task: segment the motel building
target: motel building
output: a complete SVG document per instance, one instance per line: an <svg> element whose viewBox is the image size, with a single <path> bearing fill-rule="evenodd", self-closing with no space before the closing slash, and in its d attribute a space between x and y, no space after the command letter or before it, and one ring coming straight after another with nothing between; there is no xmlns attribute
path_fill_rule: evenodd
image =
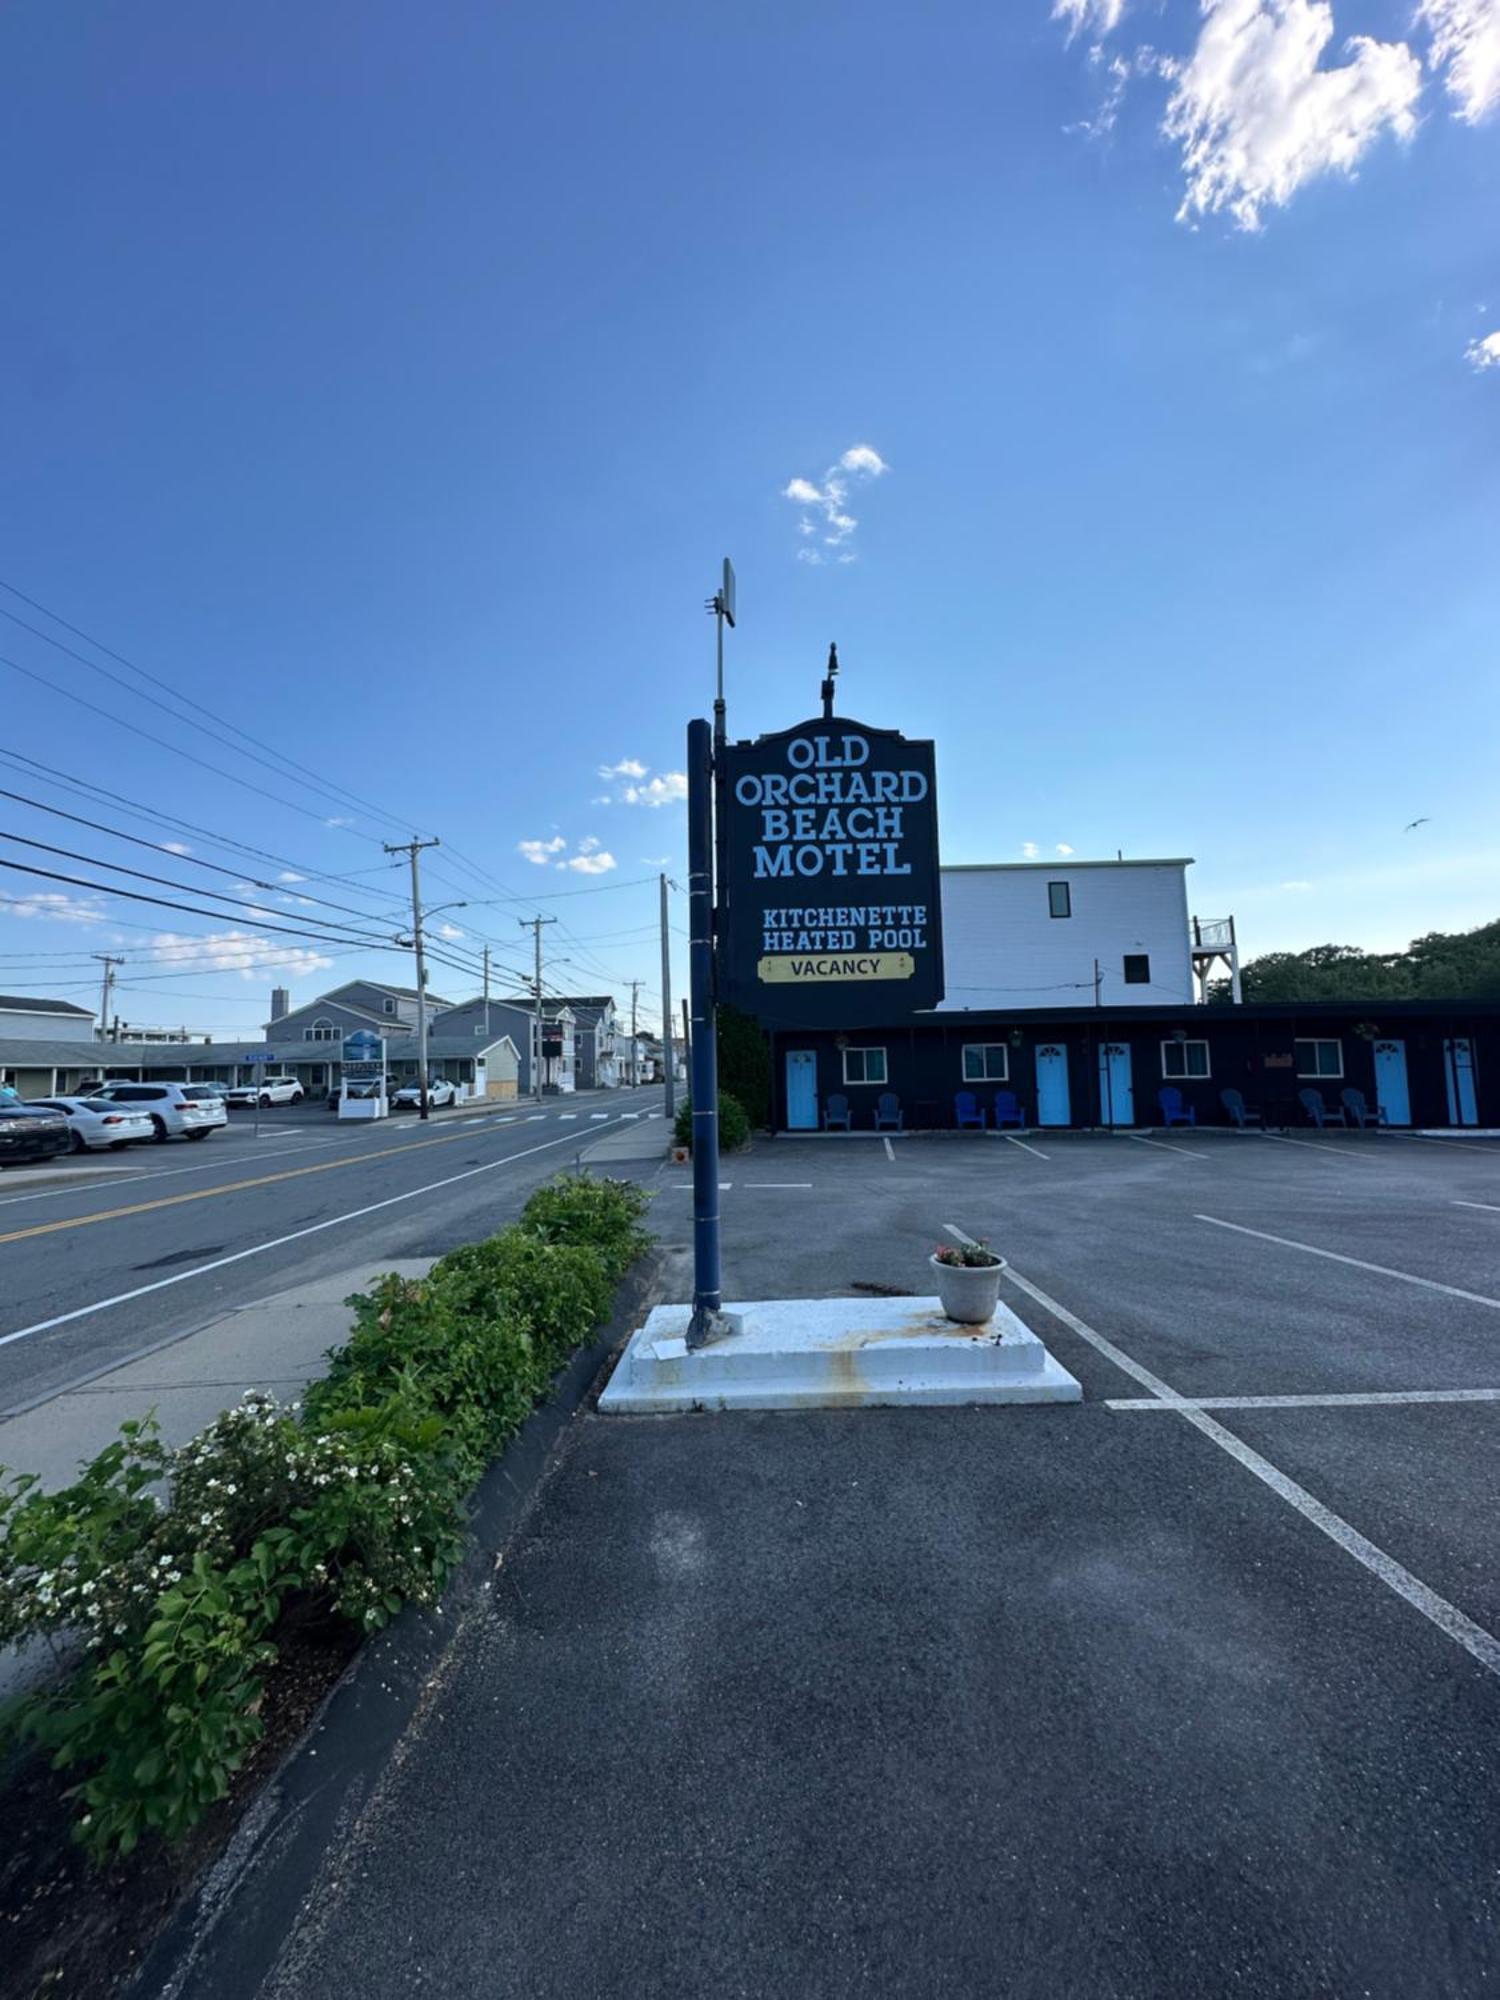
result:
<svg viewBox="0 0 1500 2000"><path fill-rule="evenodd" d="M763 982L751 1007L772 1043L775 1127L787 1131L906 1129L1001 1128L1154 1128L1190 1114L1197 1126L1310 1127L1319 1121L1437 1131L1500 1127L1500 1002L1375 1000L1312 1004L1205 1002L1211 979L1240 987L1233 919L1203 921L1189 916L1186 858L942 866L939 870L943 996L935 1007L900 1009L898 979L881 985L893 998L888 1017L871 1020L867 985L849 1025L798 1026L788 986ZM779 881L765 946L788 960L824 961L823 995L862 975L856 936L875 953L905 950L912 912L890 904L879 936L869 930L870 911L840 907L858 891L852 881Z"/></svg>

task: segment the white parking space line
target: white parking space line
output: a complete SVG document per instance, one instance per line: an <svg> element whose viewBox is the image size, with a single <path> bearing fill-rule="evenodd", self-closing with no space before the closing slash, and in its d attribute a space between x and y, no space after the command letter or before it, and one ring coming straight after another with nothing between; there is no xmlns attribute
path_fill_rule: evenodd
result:
<svg viewBox="0 0 1500 2000"><path fill-rule="evenodd" d="M1195 1215L1194 1219L1227 1230L1331 1261L1499 1310L1500 1299L1475 1293L1427 1278L1255 1229L1207 1215Z"/></svg>
<svg viewBox="0 0 1500 2000"><path fill-rule="evenodd" d="M1209 1409L1273 1409L1370 1407L1414 1405L1488 1403L1500 1402L1500 1389L1451 1389L1443 1390L1271 1395L1109 1399L1104 1407L1117 1412L1157 1411L1178 1408Z"/></svg>
<svg viewBox="0 0 1500 2000"><path fill-rule="evenodd" d="M634 1121L638 1120L641 1114L634 1112L626 1112L620 1115L627 1121Z"/></svg>
<svg viewBox="0 0 1500 2000"><path fill-rule="evenodd" d="M600 1112L590 1114L591 1120L598 1121L606 1119L608 1114Z"/></svg>
<svg viewBox="0 0 1500 2000"><path fill-rule="evenodd" d="M544 1113L536 1113L534 1114L528 1114L526 1122L539 1122L545 1119L548 1114Z"/></svg>
<svg viewBox="0 0 1500 2000"><path fill-rule="evenodd" d="M1500 1213L1500 1205L1474 1201L1455 1199L1452 1204L1458 1206L1494 1213Z"/></svg>
<svg viewBox="0 0 1500 2000"><path fill-rule="evenodd" d="M0 1336L0 1347L55 1328L235 1264L308 1237L495 1170L567 1142L572 1135L563 1135L513 1154L469 1168L439 1180L322 1221L121 1294L116 1295Z"/></svg>
<svg viewBox="0 0 1500 2000"><path fill-rule="evenodd" d="M1311 1150L1325 1158L1341 1162L1350 1158L1364 1164L1373 1163L1373 1155L1356 1151L1351 1147L1327 1144L1322 1142L1291 1138L1283 1134L1262 1133L1262 1137L1270 1143L1292 1145Z"/></svg>
<svg viewBox="0 0 1500 2000"><path fill-rule="evenodd" d="M1009 1266L1003 1274L1053 1316L1174 1410L1175 1414L1221 1448L1272 1491L1492 1673L1500 1677L1500 1640L1447 1601L1312 1495L1201 1409L1175 1395L1168 1385Z"/></svg>
<svg viewBox="0 0 1500 2000"><path fill-rule="evenodd" d="M894 1150L889 1136L883 1136L883 1144L886 1156L888 1160L894 1162L895 1158Z"/></svg>
<svg viewBox="0 0 1500 2000"><path fill-rule="evenodd" d="M746 1183L745 1186L749 1188L810 1191L813 1187L813 1183Z"/></svg>
<svg viewBox="0 0 1500 2000"><path fill-rule="evenodd" d="M580 1114L574 1113L560 1113L559 1115L561 1122L568 1122L576 1120Z"/></svg>
<svg viewBox="0 0 1500 2000"><path fill-rule="evenodd" d="M1042 1160L1050 1160L1050 1155L1044 1152L1038 1147L1007 1132L996 1135L1003 1138L1009 1143Z"/></svg>
<svg viewBox="0 0 1500 2000"><path fill-rule="evenodd" d="M1169 1142L1165 1142L1134 1133L1124 1135L1136 1143L1171 1151L1192 1159L1205 1160L1212 1157Z"/></svg>

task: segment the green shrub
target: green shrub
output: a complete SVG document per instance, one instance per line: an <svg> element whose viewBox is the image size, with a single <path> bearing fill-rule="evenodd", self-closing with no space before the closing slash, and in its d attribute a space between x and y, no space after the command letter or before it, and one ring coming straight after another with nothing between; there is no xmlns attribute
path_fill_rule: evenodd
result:
<svg viewBox="0 0 1500 2000"><path fill-rule="evenodd" d="M420 1282L386 1276L352 1300L354 1327L300 1407L254 1393L175 1453L162 1446L154 1419L129 1423L68 1489L45 1495L28 1476L0 1488L0 1644L65 1634L82 1643L82 1662L68 1678L20 1697L4 1719L10 1734L46 1749L56 1769L77 1773L78 1836L97 1857L129 1853L144 1836L180 1837L227 1788L261 1733L260 1703L290 1615L334 1615L372 1631L409 1601L433 1603L462 1554L465 1497L485 1462L520 1424L563 1360L608 1313L613 1285L645 1245L646 1194L632 1184L571 1176L538 1190L517 1225L442 1258Z"/></svg>
<svg viewBox="0 0 1500 2000"><path fill-rule="evenodd" d="M718 1079L721 1091L738 1099L752 1127L763 1130L771 1125L772 1068L769 1039L754 1018L728 1006L716 1009Z"/></svg>
<svg viewBox="0 0 1500 2000"><path fill-rule="evenodd" d="M751 1134L750 1123L740 1102L728 1092L721 1091L719 1095L719 1145L721 1153L736 1150L748 1144ZM692 1109L690 1101L685 1100L679 1107L675 1117L674 1136L677 1145L692 1148Z"/></svg>

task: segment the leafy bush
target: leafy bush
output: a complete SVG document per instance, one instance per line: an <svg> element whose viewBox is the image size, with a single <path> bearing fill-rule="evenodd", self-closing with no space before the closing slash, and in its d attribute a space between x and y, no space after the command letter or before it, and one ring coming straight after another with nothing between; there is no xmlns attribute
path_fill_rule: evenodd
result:
<svg viewBox="0 0 1500 2000"><path fill-rule="evenodd" d="M751 1131L749 1121L738 1099L722 1090L719 1095L719 1145L721 1153L737 1150L749 1142ZM684 1101L677 1110L674 1128L675 1142L680 1146L692 1147L692 1109L690 1101Z"/></svg>
<svg viewBox="0 0 1500 2000"><path fill-rule="evenodd" d="M82 1661L69 1677L22 1697L4 1718L9 1732L50 1752L55 1769L77 1771L78 1835L95 1855L127 1854L148 1834L177 1838L222 1796L259 1736L266 1677L294 1620L329 1615L373 1631L408 1601L433 1602L462 1554L465 1496L485 1462L521 1422L562 1361L607 1314L613 1285L648 1241L639 1225L648 1199L635 1185L570 1176L539 1190L516 1226L441 1259L420 1282L387 1276L350 1301L355 1325L301 1405L253 1393L175 1453L162 1445L154 1419L129 1423L69 1488L47 1495L27 1476L0 1488L0 1643L65 1635L82 1644Z"/></svg>

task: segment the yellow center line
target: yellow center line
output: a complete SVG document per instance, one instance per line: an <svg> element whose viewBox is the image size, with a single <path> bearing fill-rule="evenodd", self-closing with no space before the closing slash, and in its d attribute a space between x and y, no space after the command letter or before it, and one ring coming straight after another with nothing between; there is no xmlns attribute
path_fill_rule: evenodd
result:
<svg viewBox="0 0 1500 2000"><path fill-rule="evenodd" d="M79 1217L52 1221L0 1234L1 1244L91 1225L308 1176L397 1155L408 1155L417 1151L478 1136L473 1133L455 1133L284 1171L209 1188L189 1191Z"/></svg>

